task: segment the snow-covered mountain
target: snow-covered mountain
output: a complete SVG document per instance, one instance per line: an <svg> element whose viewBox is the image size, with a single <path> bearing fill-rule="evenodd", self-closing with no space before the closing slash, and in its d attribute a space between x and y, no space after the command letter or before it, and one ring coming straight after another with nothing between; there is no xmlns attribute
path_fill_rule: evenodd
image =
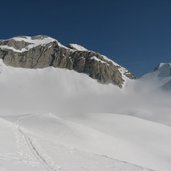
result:
<svg viewBox="0 0 171 171"><path fill-rule="evenodd" d="M134 77L128 70L109 59L103 55L93 51L91 51L79 45L75 44L71 44L67 47L63 45L56 40L50 37L46 36L38 35L40 36L35 36L31 37L25 36L15 37L8 40L4 40L0 41L0 58L3 59L4 63L8 65L16 67L31 68L43 68L51 66L61 68L65 68L79 72L88 74L91 77L103 83L113 83L121 87L125 84L126 80L134 78Z"/></svg>
<svg viewBox="0 0 171 171"><path fill-rule="evenodd" d="M155 88L160 89L162 88L164 90L171 90L171 64L169 63L161 63L155 67L153 71L146 74L142 77L140 78L140 82L144 82L147 86L151 86L152 89L157 89Z"/></svg>
<svg viewBox="0 0 171 171"><path fill-rule="evenodd" d="M97 66L103 68L101 64L106 68L108 64L103 62L109 61L109 68L118 66L115 72L120 73L122 77L127 79L124 73L128 71L114 62L104 56L76 44L71 44L67 47L63 46L57 41L51 38L42 36L36 37L18 37L1 41L0 50L1 57L0 62L0 171L73 171L171 171L171 150L170 146L171 142L171 94L161 91L157 89L153 91L147 87L147 80L152 80L155 76L148 76L153 73L156 77L169 78L169 69L164 69L165 64L161 65L153 72L138 80L128 80L126 84L122 89L112 84L101 84L94 79L90 78L88 74L84 74L73 68L63 66L70 66L75 67L74 65L68 65L69 56L74 61L83 57L86 62L95 60ZM53 62L47 57L53 57L52 53L55 54ZM149 81L149 86L156 85L153 81ZM80 63L75 62L76 67L80 67ZM51 46L54 46L60 50L52 49ZM90 68L95 72L96 67ZM97 54L93 57L89 54ZM36 54L39 54L38 59Z"/></svg>

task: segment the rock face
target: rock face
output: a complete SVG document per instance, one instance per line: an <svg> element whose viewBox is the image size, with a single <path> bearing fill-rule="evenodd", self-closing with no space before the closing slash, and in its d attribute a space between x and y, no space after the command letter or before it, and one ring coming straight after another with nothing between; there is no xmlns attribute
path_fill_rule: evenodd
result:
<svg viewBox="0 0 171 171"><path fill-rule="evenodd" d="M15 67L32 68L43 68L51 66L61 68L65 68L76 71L82 73L88 74L91 78L96 79L102 83L112 83L121 87L122 87L126 79L133 79L134 77L130 72L116 63L104 56L100 54L93 51L88 50L81 46L76 44L70 44L67 48L54 39L46 36L36 36L32 37L24 36L12 38L8 40L4 40L0 41L0 57L4 62L7 65Z"/></svg>

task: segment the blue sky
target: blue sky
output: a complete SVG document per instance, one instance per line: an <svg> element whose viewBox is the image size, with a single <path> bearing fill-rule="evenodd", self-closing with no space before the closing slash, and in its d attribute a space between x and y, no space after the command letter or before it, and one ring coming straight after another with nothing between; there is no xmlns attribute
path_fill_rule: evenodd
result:
<svg viewBox="0 0 171 171"><path fill-rule="evenodd" d="M0 38L3 39L19 35L35 35L40 34L52 36L64 44L73 43L77 43L95 51L98 51L114 60L127 68L134 73L139 76L153 69L155 65L161 62L171 62L171 0L90 0L82 1L80 0L1 0L0 13L1 18L0 27Z"/></svg>

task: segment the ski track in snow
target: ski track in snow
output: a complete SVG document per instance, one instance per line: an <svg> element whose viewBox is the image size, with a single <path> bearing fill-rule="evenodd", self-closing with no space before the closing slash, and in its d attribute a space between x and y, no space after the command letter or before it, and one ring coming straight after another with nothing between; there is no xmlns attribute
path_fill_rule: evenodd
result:
<svg viewBox="0 0 171 171"><path fill-rule="evenodd" d="M28 134L24 130L21 125L22 121L26 120L25 119L41 115L39 114L34 115L32 114L24 114L26 115L19 116L19 118L15 123L17 129L19 134L23 137L27 146L31 153L44 168L48 171L59 171L63 170L60 166L56 167L56 165L54 161L46 154L48 153L42 153L42 148L40 151L40 145L36 145L36 144ZM144 171L155 171L150 169L149 169L133 164L125 162L127 161L122 161L115 159L112 158L108 156L100 154L91 153L92 156L99 158L99 157L104 159L105 160L112 160L114 164L114 165L118 165L115 167L121 167L125 168L125 165L129 165L134 168L135 167L137 171L141 170ZM85 167L86 168L81 167L81 169L89 171L95 171L93 170L89 170L89 169ZM23 161L30 162L37 162L35 161L27 160L23 160L19 162L25 162ZM57 118L56 117L56 116L52 114L49 114L48 116ZM112 170L115 169L113 170L117 169L113 166ZM16 142L18 142L20 146L19 140ZM66 147L65 147L66 149L68 148ZM13 158L14 160L16 159L14 158ZM16 138L18 139L18 137ZM7 159L9 159L8 157ZM125 169L124 171L126 171Z"/></svg>
<svg viewBox="0 0 171 171"><path fill-rule="evenodd" d="M30 151L37 160L49 171L60 171L61 169L60 167L56 168L52 168L54 167L50 165L50 161L49 163L41 153L40 155L40 152L31 139L27 134L28 133L25 133L21 127L20 122L21 124L21 121L28 117L32 117L32 114L26 114L28 115L24 115L19 118L16 122L16 124L15 122L18 131L24 138L27 145L30 150Z"/></svg>

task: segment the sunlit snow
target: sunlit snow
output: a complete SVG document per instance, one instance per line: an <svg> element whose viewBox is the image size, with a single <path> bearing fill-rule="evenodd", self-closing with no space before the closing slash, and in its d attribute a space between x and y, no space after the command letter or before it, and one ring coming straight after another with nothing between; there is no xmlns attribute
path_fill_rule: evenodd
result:
<svg viewBox="0 0 171 171"><path fill-rule="evenodd" d="M107 85L101 84L86 75L64 69L60 69L51 67L43 69L29 69L15 68L4 65L1 60L0 67L0 147L0 170L5 171L42 171L46 170L53 171L137 171L171 171L171 118L170 114L171 110L171 94L167 91L156 89L152 90L152 83L148 86L143 86L143 80L131 81L122 89L110 84Z"/></svg>

